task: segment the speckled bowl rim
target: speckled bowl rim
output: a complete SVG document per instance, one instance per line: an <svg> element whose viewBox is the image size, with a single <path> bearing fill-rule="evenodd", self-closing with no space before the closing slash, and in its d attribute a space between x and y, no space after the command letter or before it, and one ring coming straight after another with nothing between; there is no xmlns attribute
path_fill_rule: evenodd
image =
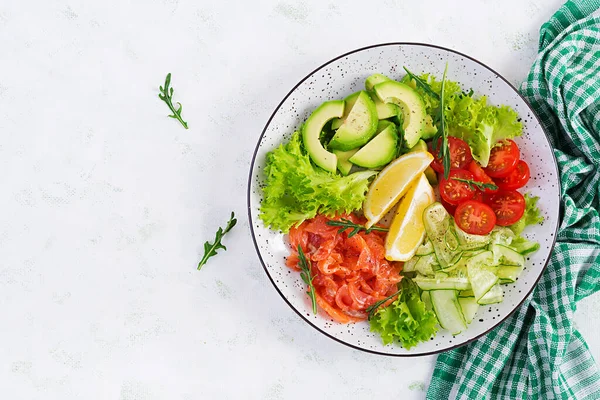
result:
<svg viewBox="0 0 600 400"><path fill-rule="evenodd" d="M549 262L550 255L546 260L539 274L531 288L517 305L502 319L497 322L484 332L466 341L447 348L418 354L390 354L363 348L343 341L317 327L288 301L279 289L270 273L263 259L256 239L251 212L251 186L255 163L261 142L272 120L288 97L305 81L320 70L341 58L369 49L388 46L420 46L433 48L453 53L477 63L497 76L509 86L523 101L530 110L540 127L550 148L552 148L548 135L538 116L529 103L509 81L500 74L485 64L476 59L458 51L441 46L431 44L415 42L388 42L359 48L340 55L324 63L309 73L293 87L277 106L268 120L259 138L251 161L248 182L247 198L249 225L254 245L260 261L269 279L279 294L289 307L307 323L322 334L348 347L373 354L394 357L417 357L433 355L452 350L471 343L494 330L517 310L532 293L546 269ZM552 241L551 248L555 247L562 207L560 200L556 218L557 222ZM558 166L554 153L551 154L557 177L560 177ZM558 179L559 191L560 193L560 179Z"/></svg>

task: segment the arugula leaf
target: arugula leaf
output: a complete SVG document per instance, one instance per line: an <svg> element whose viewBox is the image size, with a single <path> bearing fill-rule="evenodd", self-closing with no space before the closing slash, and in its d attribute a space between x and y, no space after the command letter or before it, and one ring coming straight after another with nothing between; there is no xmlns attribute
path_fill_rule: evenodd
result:
<svg viewBox="0 0 600 400"><path fill-rule="evenodd" d="M448 139L448 134L446 129L445 114L445 93L446 77L448 66L447 62L445 68L443 75L441 86L440 96L439 115L439 125L440 129L438 134L439 134L442 140L441 147L441 153L442 163L444 170L444 178L448 179L449 174L451 165L449 148Z"/></svg>
<svg viewBox="0 0 600 400"><path fill-rule="evenodd" d="M308 285L308 289L307 293L311 299L312 305L313 314L317 314L317 307L316 292L313 283L314 277L311 272L310 260L307 259L300 245L298 245L298 252L299 260L298 265L301 269L301 273L300 275L303 281Z"/></svg>
<svg viewBox="0 0 600 400"><path fill-rule="evenodd" d="M216 233L214 243L205 242L204 247L204 254L201 260L198 265L197 269L199 270L205 265L209 258L216 255L218 249L222 249L226 251L227 249L221 242L223 237L236 225L237 221L234 217L235 217L234 212L231 212L231 216L225 228L225 229L219 227Z"/></svg>
<svg viewBox="0 0 600 400"><path fill-rule="evenodd" d="M486 189L495 190L499 189L498 188L496 184L491 183L486 183L470 179L461 178L455 177L450 178L452 179L461 182L466 183L471 189L475 190L476 188L482 191Z"/></svg>
<svg viewBox="0 0 600 400"><path fill-rule="evenodd" d="M541 223L545 220L544 219L537 205L539 198L538 196L533 196L529 193L525 193L524 197L526 206L525 211L521 219L514 224L508 227L518 236L522 233L526 226Z"/></svg>
<svg viewBox="0 0 600 400"><path fill-rule="evenodd" d="M339 220L331 220L327 221L326 225L340 227L338 232L341 233L351 228L351 232L348 234L348 238L352 237L360 231L364 231L368 234L374 231L378 231L387 232L389 229L382 227L374 226L367 228L361 225L353 223L353 222L347 219L342 218Z"/></svg>
<svg viewBox="0 0 600 400"><path fill-rule="evenodd" d="M440 98L440 95L433 90L429 84L422 79L411 72L405 67L403 67L410 79L414 80L417 86L430 96L437 100L441 99Z"/></svg>
<svg viewBox="0 0 600 400"><path fill-rule="evenodd" d="M397 341L404 347L408 349L415 346L420 342L428 341L437 331L436 325L437 321L435 314L427 309L424 302L420 298L420 293L418 287L410 278L404 277L400 283L401 289L400 294L397 299L388 306L377 311L370 320L371 331L377 332L381 335L384 345Z"/></svg>
<svg viewBox="0 0 600 400"><path fill-rule="evenodd" d="M182 107L181 103L177 102L179 107L177 110L173 105L172 101L174 89L170 85L171 77L171 73L168 73L166 77L164 86L158 86L161 93L157 96L168 105L173 114L169 115L169 117L176 119L183 125L185 129L189 129L188 128L187 122L184 121L181 116Z"/></svg>

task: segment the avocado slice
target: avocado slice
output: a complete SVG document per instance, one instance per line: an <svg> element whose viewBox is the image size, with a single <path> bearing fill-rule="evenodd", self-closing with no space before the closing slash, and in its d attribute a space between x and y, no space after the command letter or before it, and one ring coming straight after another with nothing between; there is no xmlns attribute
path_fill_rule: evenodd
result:
<svg viewBox="0 0 600 400"><path fill-rule="evenodd" d="M341 126L353 107L357 99L361 92L357 92L348 96L344 99L345 103L345 107L344 114L341 118L336 118L332 120L331 129L336 130Z"/></svg>
<svg viewBox="0 0 600 400"><path fill-rule="evenodd" d="M428 166L426 170L424 172L426 177L431 185L437 185L438 181L437 176L435 172L431 167L432 166ZM428 152L429 150L425 141L421 139L421 140L418 141L416 145L409 149L409 152L414 152L419 151Z"/></svg>
<svg viewBox="0 0 600 400"><path fill-rule="evenodd" d="M333 150L333 152L337 158L337 167L340 172L343 176L347 176L350 172L353 165L349 160L359 149L348 150L350 151Z"/></svg>
<svg viewBox="0 0 600 400"><path fill-rule="evenodd" d="M366 79L365 83L365 87L367 91L372 91L374 86L380 83L387 81L391 81L392 80L388 77L384 75L379 73L376 73L371 75Z"/></svg>
<svg viewBox="0 0 600 400"><path fill-rule="evenodd" d="M330 172L335 173L337 168L337 159L336 155L326 150L320 142L320 135L326 123L333 118L342 116L344 112L345 104L342 99L337 101L327 101L321 104L310 116L307 120L302 129L302 135L304 146L313 162L320 167Z"/></svg>
<svg viewBox="0 0 600 400"><path fill-rule="evenodd" d="M417 92L408 85L395 81L386 81L375 85L374 90L382 102L390 102L398 105L402 111L403 117L403 129L407 147L413 147L421 137L425 126L426 112L424 102Z"/></svg>
<svg viewBox="0 0 600 400"><path fill-rule="evenodd" d="M433 123L432 117L430 115L426 115L425 120L425 125L423 129L422 138L423 139L425 140L433 138L437 132L437 128Z"/></svg>
<svg viewBox="0 0 600 400"><path fill-rule="evenodd" d="M375 92L368 92L371 98L375 104L377 112L378 118L380 120L388 119L399 114L400 108L396 104L390 103L385 103L381 101Z"/></svg>
<svg viewBox="0 0 600 400"><path fill-rule="evenodd" d="M361 90L352 108L332 139L329 143L329 148L347 151L361 146L368 142L376 132L378 120L376 107L367 92Z"/></svg>
<svg viewBox="0 0 600 400"><path fill-rule="evenodd" d="M397 151L397 147L398 139L397 130L394 124L390 123L389 125L384 125L385 128L348 160L355 165L367 168L377 168L386 165L395 158Z"/></svg>

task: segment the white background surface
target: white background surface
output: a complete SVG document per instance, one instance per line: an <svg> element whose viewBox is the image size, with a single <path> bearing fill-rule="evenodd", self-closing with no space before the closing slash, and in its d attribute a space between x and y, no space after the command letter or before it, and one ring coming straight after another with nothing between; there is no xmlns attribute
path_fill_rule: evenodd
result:
<svg viewBox="0 0 600 400"><path fill-rule="evenodd" d="M250 159L260 132L278 102L302 77L334 56L362 46L389 41L420 41L451 47L481 60L518 85L524 78L536 54L539 27L562 3L556 0L414 1L257 1L217 2L181 0L147 1L4 1L0 5L0 200L0 399L261 399L340 398L424 398L435 358L402 359L379 357L353 350L326 338L303 322L278 296L257 260L246 218L246 183ZM212 259L202 271L195 271L204 244L227 219L231 209L239 216L239 224L224 241L230 250ZM597 360L600 356L597 295L581 303L576 320ZM176 100L181 101L189 131L167 117L168 109L156 96L167 72L172 72Z"/></svg>

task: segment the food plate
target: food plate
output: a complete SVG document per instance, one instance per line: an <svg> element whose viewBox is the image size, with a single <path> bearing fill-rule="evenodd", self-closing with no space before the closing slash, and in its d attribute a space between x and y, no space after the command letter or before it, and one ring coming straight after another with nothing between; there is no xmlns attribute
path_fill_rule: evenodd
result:
<svg viewBox="0 0 600 400"><path fill-rule="evenodd" d="M278 292L290 307L315 329L335 340L356 349L383 355L398 356L415 356L433 354L463 345L487 333L508 317L532 291L544 270L555 242L559 218L559 200L560 188L556 160L546 135L531 108L508 81L484 64L464 54L438 46L414 43L389 43L362 48L337 57L321 66L304 78L285 96L268 121L259 139L251 165L248 190L248 200L250 227L259 257L269 278ZM338 324L322 311L314 316L310 300L306 294L306 287L299 274L285 265L285 259L289 254L289 246L286 235L267 228L259 218L260 203L263 195L265 158L268 152L290 139L293 133L323 101L342 98L362 88L366 78L373 73L380 73L399 80L404 74L403 66L416 73L428 72L440 77L448 63L447 78L462 83L464 91L472 89L478 94L487 96L491 104L503 104L512 107L522 119L523 135L515 139L521 150L521 158L531 166L531 179L523 191L540 197L539 206L545 219L542 224L528 227L524 234L528 239L536 241L541 245L540 250L528 256L525 269L514 284L506 285L504 302L482 307L467 330L455 336L444 330L439 331L435 337L408 350L396 344L383 345L380 336L370 331L368 323Z"/></svg>

